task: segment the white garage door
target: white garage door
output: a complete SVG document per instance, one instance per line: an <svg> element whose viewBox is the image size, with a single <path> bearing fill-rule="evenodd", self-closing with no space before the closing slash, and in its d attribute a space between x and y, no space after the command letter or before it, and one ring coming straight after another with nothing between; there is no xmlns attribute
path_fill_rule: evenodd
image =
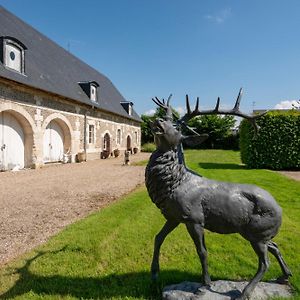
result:
<svg viewBox="0 0 300 300"><path fill-rule="evenodd" d="M44 143L43 147L44 151L44 162L56 162L61 161L63 160L64 146L64 135L62 130L58 123L54 121L51 121L46 128L46 130L44 136Z"/></svg>
<svg viewBox="0 0 300 300"><path fill-rule="evenodd" d="M16 168L24 168L24 133L22 127L17 120L13 115L7 112L1 112L0 115L0 170L10 170Z"/></svg>

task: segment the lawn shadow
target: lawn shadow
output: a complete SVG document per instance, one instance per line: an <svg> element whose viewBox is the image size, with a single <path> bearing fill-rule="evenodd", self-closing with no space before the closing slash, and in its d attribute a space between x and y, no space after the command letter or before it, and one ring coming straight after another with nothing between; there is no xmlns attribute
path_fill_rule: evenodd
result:
<svg viewBox="0 0 300 300"><path fill-rule="evenodd" d="M244 165L231 163L205 163L201 162L200 164L199 162L199 166L204 169L226 169L235 170L242 169L246 169L246 167Z"/></svg>
<svg viewBox="0 0 300 300"><path fill-rule="evenodd" d="M19 296L25 296L28 292L40 295L71 296L80 299L109 299L115 297L134 297L146 299L161 299L162 288L167 285L180 282L186 280L199 281L199 277L187 272L182 272L175 270L162 271L160 275L160 279L155 285L150 278L150 272L136 272L121 274L113 274L102 277L76 277L56 275L48 276L44 276L30 271L30 267L32 263L42 256L49 253L56 253L65 249L52 252L39 252L33 257L27 260L23 266L14 270L13 273L19 275L19 278L12 287L1 295L0 299L10 299Z"/></svg>

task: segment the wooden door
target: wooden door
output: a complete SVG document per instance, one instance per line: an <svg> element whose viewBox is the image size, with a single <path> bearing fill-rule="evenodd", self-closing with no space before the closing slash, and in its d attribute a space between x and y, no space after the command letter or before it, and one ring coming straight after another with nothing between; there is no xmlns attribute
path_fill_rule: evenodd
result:
<svg viewBox="0 0 300 300"><path fill-rule="evenodd" d="M103 150L105 150L109 152L110 154L111 150L110 141L110 136L107 132L104 136L103 145Z"/></svg>
<svg viewBox="0 0 300 300"><path fill-rule="evenodd" d="M1 112L0 115L0 170L11 170L17 168L19 169L24 168L24 133L21 125L13 115L7 112Z"/></svg>
<svg viewBox="0 0 300 300"><path fill-rule="evenodd" d="M64 148L64 135L62 130L58 123L54 121L51 121L47 126L44 135L43 147L44 151L44 162L58 162L63 160Z"/></svg>
<svg viewBox="0 0 300 300"><path fill-rule="evenodd" d="M131 148L131 138L128 134L127 139L127 150L129 151L133 150Z"/></svg>

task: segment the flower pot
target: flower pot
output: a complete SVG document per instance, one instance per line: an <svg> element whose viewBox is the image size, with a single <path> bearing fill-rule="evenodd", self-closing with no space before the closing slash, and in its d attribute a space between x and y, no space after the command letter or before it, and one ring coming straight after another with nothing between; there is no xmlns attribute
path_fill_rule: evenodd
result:
<svg viewBox="0 0 300 300"><path fill-rule="evenodd" d="M86 160L86 157L85 152L79 152L77 155L77 160L78 162L82 162Z"/></svg>
<svg viewBox="0 0 300 300"><path fill-rule="evenodd" d="M102 159L106 159L110 156L110 152L107 150L103 150L101 153L101 157Z"/></svg>
<svg viewBox="0 0 300 300"><path fill-rule="evenodd" d="M120 150L119 149L115 149L113 152L114 156L117 157L120 155Z"/></svg>

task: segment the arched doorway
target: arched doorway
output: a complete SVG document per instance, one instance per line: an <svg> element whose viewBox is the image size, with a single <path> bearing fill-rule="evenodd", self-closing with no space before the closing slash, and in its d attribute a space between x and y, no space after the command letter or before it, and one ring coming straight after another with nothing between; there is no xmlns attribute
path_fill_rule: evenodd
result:
<svg viewBox="0 0 300 300"><path fill-rule="evenodd" d="M69 121L65 116L58 113L54 113L46 118L43 123L42 128L43 133L44 131L43 140L43 159L44 163L51 162L65 161L64 162L70 161L70 157L72 153L72 135L73 131L71 125ZM65 153L68 156L64 156Z"/></svg>
<svg viewBox="0 0 300 300"><path fill-rule="evenodd" d="M12 113L5 111L0 112L0 170L11 170L16 168L20 169L25 167L25 136L23 128L19 121L17 119Z"/></svg>
<svg viewBox="0 0 300 300"><path fill-rule="evenodd" d="M132 151L131 142L131 138L128 134L127 139L127 151Z"/></svg>
<svg viewBox="0 0 300 300"><path fill-rule="evenodd" d="M65 138L63 130L57 121L53 120L46 126L46 127L43 140L43 149L44 151L43 160L45 163L62 161L65 150L64 144Z"/></svg>
<svg viewBox="0 0 300 300"><path fill-rule="evenodd" d="M109 154L111 151L110 135L107 132L104 136L103 141L103 150L108 152Z"/></svg>

